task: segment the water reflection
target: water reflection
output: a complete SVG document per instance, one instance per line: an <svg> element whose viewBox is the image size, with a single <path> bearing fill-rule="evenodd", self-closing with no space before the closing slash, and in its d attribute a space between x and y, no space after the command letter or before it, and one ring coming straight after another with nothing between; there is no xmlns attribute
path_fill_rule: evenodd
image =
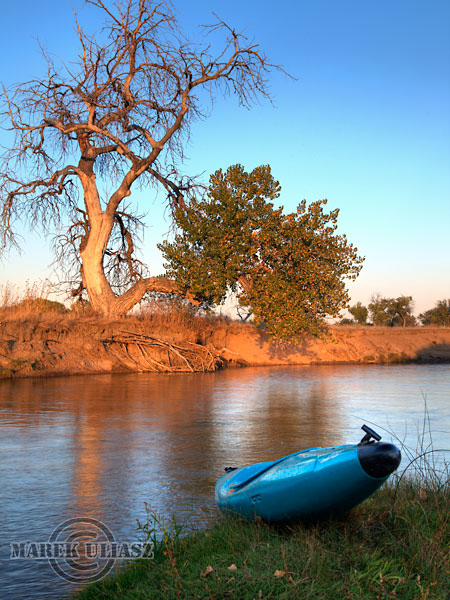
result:
<svg viewBox="0 0 450 600"><path fill-rule="evenodd" d="M9 598L61 596L58 587L64 586L44 564L5 561L10 541L28 539L44 542L59 523L74 516L93 517L106 523L118 539L135 539L135 519L144 517L144 502L166 515L175 514L181 520L202 508L208 513L214 510L213 487L224 467L275 458L308 446L325 446L358 441L363 421L393 430L413 446L422 419L426 394L436 445L450 448L450 367L444 365L396 367L305 367L229 370L221 373L158 375L149 374L111 375L0 382L0 570L0 585L6 588Z"/></svg>

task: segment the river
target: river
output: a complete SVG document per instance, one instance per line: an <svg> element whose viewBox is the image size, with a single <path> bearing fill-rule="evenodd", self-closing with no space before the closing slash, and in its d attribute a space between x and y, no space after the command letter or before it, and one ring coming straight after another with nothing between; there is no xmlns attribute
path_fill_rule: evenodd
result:
<svg viewBox="0 0 450 600"><path fill-rule="evenodd" d="M435 448L450 448L450 365L352 366L351 365L230 369L212 374L125 374L0 381L0 597L12 599L63 597L74 587L52 571L47 561L10 559L11 542L44 541L61 522L74 517L98 519L113 532L116 540L135 540L137 519L145 518L145 503L161 514L202 526L215 516L214 485L224 468L278 457L308 446L325 446L357 442L363 435L359 428L366 422L390 441L396 437L413 449L424 426L425 405Z"/></svg>

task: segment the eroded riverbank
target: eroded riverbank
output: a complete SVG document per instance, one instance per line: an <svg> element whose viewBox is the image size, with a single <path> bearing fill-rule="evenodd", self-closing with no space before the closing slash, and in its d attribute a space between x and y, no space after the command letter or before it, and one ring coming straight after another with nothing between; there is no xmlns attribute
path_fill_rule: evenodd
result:
<svg viewBox="0 0 450 600"><path fill-rule="evenodd" d="M117 372L168 372L172 371L185 372L213 371L228 366L333 364L337 363L354 364L414 362L450 362L450 328L331 327L329 339L318 339L308 336L298 345L280 345L250 324L207 321L202 324L197 323L191 328L171 326L170 322L155 328L154 323L137 319L124 319L113 321L69 318L56 319L6 320L2 322L0 332L0 377L41 376Z"/></svg>

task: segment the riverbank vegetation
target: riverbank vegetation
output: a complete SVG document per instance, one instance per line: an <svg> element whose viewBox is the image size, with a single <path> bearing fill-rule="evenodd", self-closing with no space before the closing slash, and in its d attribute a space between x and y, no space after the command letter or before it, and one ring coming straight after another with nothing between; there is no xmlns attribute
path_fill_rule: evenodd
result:
<svg viewBox="0 0 450 600"><path fill-rule="evenodd" d="M40 283L27 282L22 289L7 283L0 286L0 321L21 320L57 319L64 315L69 320L73 318L106 320L94 310L88 301L79 298L69 304L49 299L54 291L54 286L50 282ZM367 307L360 302L350 306L348 310L352 317L343 319L337 324L342 325L388 327L416 327L420 323L425 327L450 327L450 298L436 302L434 307L420 314L417 318L412 315L414 303L412 297L403 296L396 299L382 297L377 294L372 297L372 301ZM149 323L153 323L157 329L163 329L175 325L177 329L184 328L188 330L209 327L215 322L220 323L232 320L218 312L196 307L175 295L154 293L147 296L126 319L145 320ZM254 320L248 318L252 315L244 310L238 310L234 319L238 322L255 324ZM403 306L403 312L398 308Z"/></svg>
<svg viewBox="0 0 450 600"><path fill-rule="evenodd" d="M192 334L199 336L214 327L228 321L225 317L212 313L201 312L188 303L184 302L179 298L166 295L156 294L150 298L134 312L120 318L110 319L102 318L91 306L89 302L76 300L69 306L57 301L50 300L51 285L40 285L36 283L31 284L27 283L23 290L8 284L0 287L0 320L4 325L9 321L15 321L19 323L28 322L64 323L69 325L82 322L96 322L103 323L120 321L131 324L141 324L145 323L148 329L156 334L163 332L172 331L175 337L185 334L189 340Z"/></svg>
<svg viewBox="0 0 450 600"><path fill-rule="evenodd" d="M352 318L345 318L341 320L340 324L345 325L369 325L389 327L413 327L419 324L423 326L431 326L450 327L450 299L445 299L437 301L434 307L419 314L417 318L413 315L414 302L412 296L400 296L396 298L390 298L381 296L381 294L374 294L370 302L367 307L358 302L347 309Z"/></svg>
<svg viewBox="0 0 450 600"><path fill-rule="evenodd" d="M396 477L348 515L327 521L279 527L221 517L202 531L192 532L184 536L175 522L165 523L156 515L151 515L148 523L140 525L140 530L153 545L154 559L136 561L120 569L112 576L87 586L77 594L78 600L185 599L290 599L294 598L313 599L341 598L348 600L375 600L399 598L403 600L444 600L450 596L450 491L448 477L429 469L427 478Z"/></svg>

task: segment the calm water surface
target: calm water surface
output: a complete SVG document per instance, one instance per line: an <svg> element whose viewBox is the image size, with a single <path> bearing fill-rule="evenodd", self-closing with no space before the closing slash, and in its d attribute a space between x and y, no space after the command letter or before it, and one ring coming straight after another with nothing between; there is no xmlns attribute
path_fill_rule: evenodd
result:
<svg viewBox="0 0 450 600"><path fill-rule="evenodd" d="M13 599L62 597L73 588L55 575L46 562L10 560L10 541L46 541L54 528L65 519L79 516L99 519L112 530L117 540L136 540L136 519L145 517L144 502L164 515L175 515L181 521L189 517L201 525L214 516L214 485L224 467L275 458L308 446L326 446L359 441L363 422L376 425L387 441L393 437L383 430L393 432L410 447L416 446L418 432L423 428L424 398L427 404L435 448L450 448L450 365L423 365L371 366L340 366L249 368L209 374L134 374L9 381L0 381L0 597Z"/></svg>

